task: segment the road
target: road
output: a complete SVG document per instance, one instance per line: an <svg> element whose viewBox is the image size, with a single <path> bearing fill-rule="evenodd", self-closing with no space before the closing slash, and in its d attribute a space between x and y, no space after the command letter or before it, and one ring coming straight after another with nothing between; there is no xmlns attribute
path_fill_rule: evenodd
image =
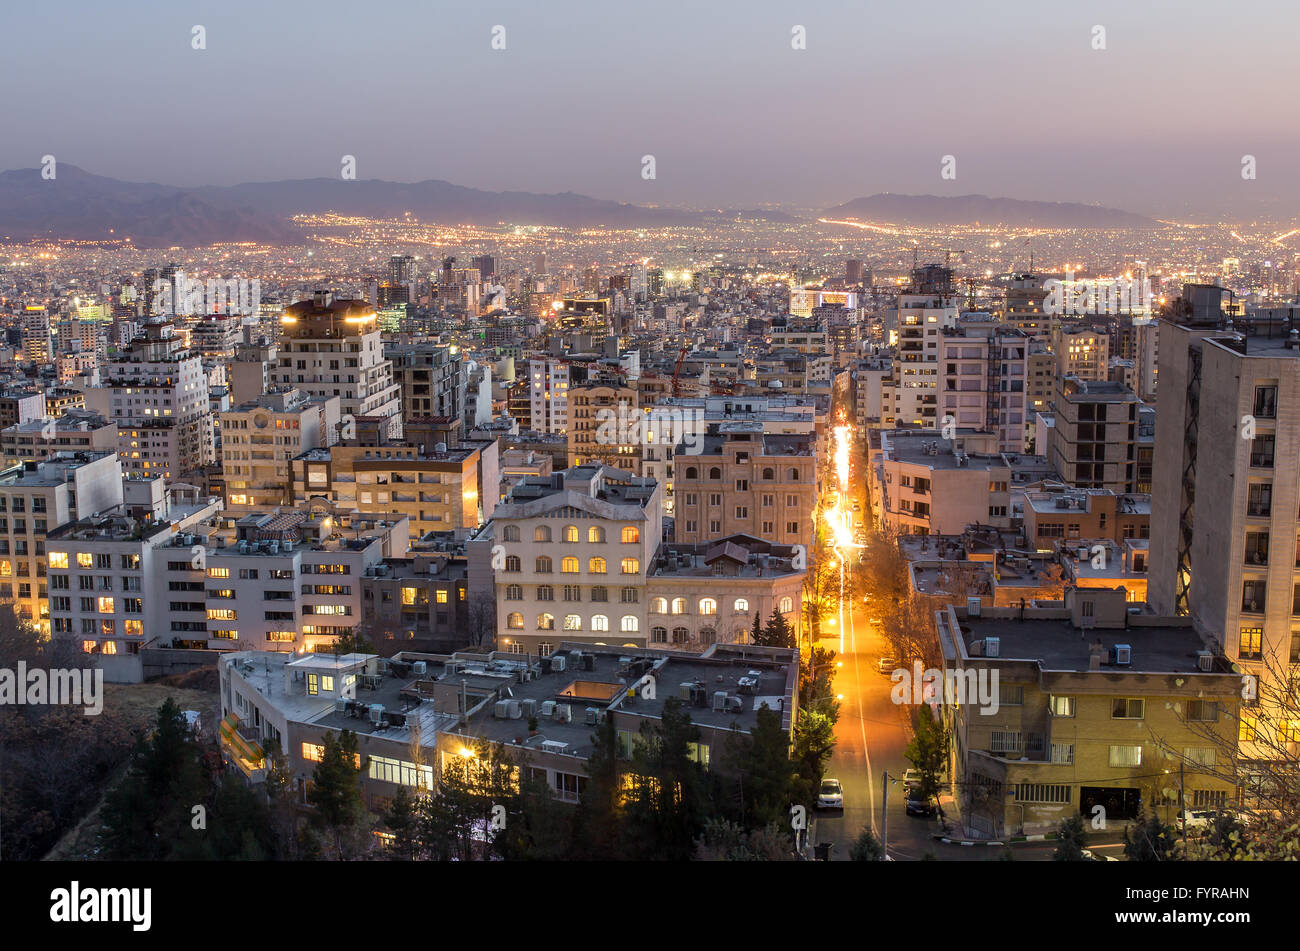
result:
<svg viewBox="0 0 1300 951"><path fill-rule="evenodd" d="M831 860L848 860L851 846L865 826L871 828L879 840L887 830L887 853L895 860L921 860L928 856L941 860L1000 860L1007 851L1004 847L948 845L933 837L940 829L937 819L906 815L902 775L912 765L903 754L909 740L910 706L895 704L890 695L893 682L876 667L880 656L892 653L877 627L870 622L870 608L860 602L855 605L845 604L843 638L835 625L826 626L818 646L838 652L835 691L842 696L834 750L825 776L841 780L845 808L818 812L809 841L832 844ZM870 524L870 503L862 470L865 458L855 451L850 457L849 504L857 506L858 518ZM1051 860L1055 844L1048 841L1011 846L1014 860ZM1122 845L1110 835L1087 844L1097 855L1122 856ZM884 773L901 780L891 783L886 803ZM849 557L850 571L859 570L854 554Z"/></svg>

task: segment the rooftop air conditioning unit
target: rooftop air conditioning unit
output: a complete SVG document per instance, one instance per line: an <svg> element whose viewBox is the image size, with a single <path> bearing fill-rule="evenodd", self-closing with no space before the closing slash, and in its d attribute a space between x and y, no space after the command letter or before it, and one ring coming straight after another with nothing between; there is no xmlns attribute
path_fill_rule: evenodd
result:
<svg viewBox="0 0 1300 951"><path fill-rule="evenodd" d="M508 718L508 700L500 700L494 703L493 713L494 717L500 719L504 719Z"/></svg>
<svg viewBox="0 0 1300 951"><path fill-rule="evenodd" d="M267 551L271 554L278 554L280 546L279 540L272 540L267 545Z"/></svg>
<svg viewBox="0 0 1300 951"><path fill-rule="evenodd" d="M348 701L345 697L336 697L334 707L335 712L340 713L346 712Z"/></svg>
<svg viewBox="0 0 1300 951"><path fill-rule="evenodd" d="M552 657L552 670L556 672L563 672L566 667L566 658L562 655Z"/></svg>
<svg viewBox="0 0 1300 951"><path fill-rule="evenodd" d="M420 675L425 675L427 672L427 662L423 661L417 661L412 664L411 672L415 674Z"/></svg>
<svg viewBox="0 0 1300 951"><path fill-rule="evenodd" d="M556 706L554 718L561 722L571 722L573 716L571 704L560 704Z"/></svg>
<svg viewBox="0 0 1300 951"><path fill-rule="evenodd" d="M369 719L372 724L378 724L382 719L385 707L381 704L370 704L368 709L369 713Z"/></svg>
<svg viewBox="0 0 1300 951"><path fill-rule="evenodd" d="M599 709L595 707L587 707L585 710L585 724L592 725L598 723Z"/></svg>
<svg viewBox="0 0 1300 951"><path fill-rule="evenodd" d="M293 542L288 540L282 541L283 551L286 553L291 553L293 550Z"/></svg>
<svg viewBox="0 0 1300 951"><path fill-rule="evenodd" d="M1116 644L1113 649L1113 663L1118 666L1127 666L1131 665L1131 656L1132 652L1130 644Z"/></svg>
<svg viewBox="0 0 1300 951"><path fill-rule="evenodd" d="M531 718L536 716L537 702L535 698L527 698L520 701L521 712L523 716Z"/></svg>
<svg viewBox="0 0 1300 951"><path fill-rule="evenodd" d="M557 705L555 701L551 700L546 700L541 703L540 713L544 717L552 717L555 713Z"/></svg>
<svg viewBox="0 0 1300 951"><path fill-rule="evenodd" d="M713 700L712 709L716 712L725 712L728 700L728 695L726 691L715 691L713 695Z"/></svg>
<svg viewBox="0 0 1300 951"><path fill-rule="evenodd" d="M739 713L743 712L744 706L743 698L739 696L733 696L728 698L728 701L731 713Z"/></svg>
<svg viewBox="0 0 1300 951"><path fill-rule="evenodd" d="M1213 652L1206 650L1201 650L1196 652L1198 670L1205 672L1211 672L1213 668Z"/></svg>
<svg viewBox="0 0 1300 951"><path fill-rule="evenodd" d="M996 658L1000 656L1000 637L986 637L984 640L984 656Z"/></svg>
<svg viewBox="0 0 1300 951"><path fill-rule="evenodd" d="M679 699L685 701L690 701L692 695L693 683L689 682L684 682L679 684Z"/></svg>
<svg viewBox="0 0 1300 951"><path fill-rule="evenodd" d="M968 597L967 602L967 616L977 618L981 616L981 601L979 597Z"/></svg>
<svg viewBox="0 0 1300 951"><path fill-rule="evenodd" d="M969 643L968 648L968 654L973 657L979 656L983 656L984 641L980 640L976 640Z"/></svg>
<svg viewBox="0 0 1300 951"><path fill-rule="evenodd" d="M511 699L507 701L507 714L510 719L519 719L521 715L521 705L519 699Z"/></svg>

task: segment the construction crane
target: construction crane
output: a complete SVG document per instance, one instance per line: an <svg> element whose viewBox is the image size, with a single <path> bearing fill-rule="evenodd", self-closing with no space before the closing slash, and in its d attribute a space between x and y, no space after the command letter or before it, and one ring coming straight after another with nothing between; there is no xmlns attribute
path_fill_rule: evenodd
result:
<svg viewBox="0 0 1300 951"><path fill-rule="evenodd" d="M918 258L920 250L925 250L929 252L937 252L942 251L945 255L945 267L950 267L951 254L956 253L964 255L971 253L964 249L956 249L936 247L925 247L916 245L912 245L910 249L913 253L913 269L915 270L918 266ZM901 250L908 250L909 248L898 249Z"/></svg>
<svg viewBox="0 0 1300 951"><path fill-rule="evenodd" d="M679 380L686 356L689 351L689 342L684 344L676 361L671 383L672 389L672 394L675 398L680 395L680 384Z"/></svg>

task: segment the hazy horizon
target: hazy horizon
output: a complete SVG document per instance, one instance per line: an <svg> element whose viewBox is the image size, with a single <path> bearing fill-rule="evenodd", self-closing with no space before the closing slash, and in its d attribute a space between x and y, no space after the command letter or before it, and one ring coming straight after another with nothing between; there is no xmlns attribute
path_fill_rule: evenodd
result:
<svg viewBox="0 0 1300 951"><path fill-rule="evenodd" d="M1097 204L1158 217L1285 217L1300 210L1300 180L1282 172L1300 161L1300 136L1288 92L1300 70L1288 48L1300 11L1273 0L1232 9L1206 3L1153 3L1142 9L1104 0L1068 16L1032 3L937 3L929 11L864 9L849 3L777 4L768 0L706 8L671 0L649 8L616 9L577 0L544 8L509 0L480 11L403 2L373 9L331 4L269 6L234 0L177 9L158 1L101 9L86 3L6 8L0 19L12 44L0 70L11 90L0 168L33 168L46 153L98 175L186 187L337 176L343 154L356 155L358 178L409 182L435 178L488 191L573 192L623 202L706 208L823 208L875 193L962 195ZM655 155L656 180L641 178L641 156ZM939 176L944 155L956 156L956 180ZM807 49L790 48L794 25L806 27ZM191 49L192 26L206 28L206 50ZM1257 159L1257 179L1242 180L1243 155ZM506 50L491 49L491 30L506 27ZM1092 49L1093 26L1106 29L1106 50ZM1253 65L1264 78L1223 81Z"/></svg>

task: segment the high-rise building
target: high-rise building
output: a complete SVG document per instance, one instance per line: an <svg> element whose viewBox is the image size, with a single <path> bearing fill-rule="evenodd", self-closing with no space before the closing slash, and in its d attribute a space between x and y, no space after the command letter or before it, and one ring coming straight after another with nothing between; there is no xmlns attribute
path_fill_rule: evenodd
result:
<svg viewBox="0 0 1300 951"><path fill-rule="evenodd" d="M340 412L340 397L312 397L301 391L290 388L265 394L222 413L220 419L222 437L221 458L227 510L241 515L251 510L293 504L291 460L305 450L328 446L337 441Z"/></svg>
<svg viewBox="0 0 1300 951"><path fill-rule="evenodd" d="M1300 657L1300 585L1296 578L1300 499L1300 353L1300 328L1291 319L1242 321L1239 308L1223 305L1224 287L1187 284L1174 318L1160 323L1160 398L1157 412L1151 526L1150 604L1159 613L1187 614L1222 642L1222 649L1248 674L1259 678L1261 698L1286 683ZM1253 736L1255 712L1243 712L1242 742ZM1294 725L1260 723L1258 730L1291 731Z"/></svg>
<svg viewBox="0 0 1300 951"><path fill-rule="evenodd" d="M348 438L349 425L364 417L376 417L389 437L401 437L401 403L399 386L393 381L392 362L385 358L375 311L367 302L355 299L333 299L329 292L317 291L311 299L290 305L283 313L278 365L273 375L275 384L294 387L318 397L339 396L343 416L344 438Z"/></svg>
<svg viewBox="0 0 1300 951"><path fill-rule="evenodd" d="M130 342L125 352L101 370L101 386L86 388L86 407L106 416L118 425L118 448L124 474L131 477L162 476L171 480L216 462L213 416L209 402L208 379L199 356L185 348L170 319L154 319L144 324L144 333Z"/></svg>
<svg viewBox="0 0 1300 951"><path fill-rule="evenodd" d="M1078 488L1099 488L1121 493L1138 491L1138 421L1140 402L1134 393L1122 384L1109 381L1084 380L1067 375L1059 381L1053 408L1054 418L1046 451L1048 461L1066 482Z"/></svg>

